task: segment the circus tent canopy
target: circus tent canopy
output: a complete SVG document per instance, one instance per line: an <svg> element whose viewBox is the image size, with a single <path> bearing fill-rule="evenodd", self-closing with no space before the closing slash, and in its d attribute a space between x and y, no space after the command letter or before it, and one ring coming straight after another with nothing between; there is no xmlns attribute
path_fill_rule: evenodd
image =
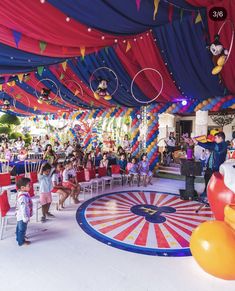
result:
<svg viewBox="0 0 235 291"><path fill-rule="evenodd" d="M61 0L14 1L2 0L0 6L0 101L7 98L14 106L14 113L24 115L42 114L46 112L55 114L58 110L63 111L71 111L81 108L108 108L114 106L138 107L151 101L158 93L163 85L163 89L160 95L154 102L161 104L177 102L183 99L193 102L202 101L209 98L228 97L231 104L235 102L232 96L235 92L234 77L235 47L233 47L230 59L224 67L220 75L212 75L211 71L214 66L212 56L207 47L222 23L218 22L212 22L207 15L212 4L219 3L227 8L228 18L234 21L235 17L235 3L228 1L173 0L131 1L127 6L125 1L107 1L91 0L83 1L73 0L69 1ZM103 67L108 68L116 73L117 79L110 77L110 71L105 69L99 71L100 77L109 79L108 90L115 93L110 101L94 99L93 92L98 84L98 80L92 80L93 72ZM41 88L51 88L52 104L37 103ZM227 25L221 39L225 47L230 47L231 26ZM162 81L159 75L150 70L144 70L136 76L136 74L146 68L153 68L161 73ZM136 79L131 89L132 78Z"/></svg>

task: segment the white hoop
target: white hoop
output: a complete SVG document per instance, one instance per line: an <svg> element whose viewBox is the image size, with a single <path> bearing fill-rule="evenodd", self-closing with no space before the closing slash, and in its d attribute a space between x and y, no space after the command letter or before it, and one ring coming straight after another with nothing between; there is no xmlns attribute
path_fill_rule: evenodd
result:
<svg viewBox="0 0 235 291"><path fill-rule="evenodd" d="M141 69L143 70L138 71L132 80L131 85L131 93L133 98L138 102L144 104L148 104L155 101L160 95L162 93L164 84L162 75L161 74L158 70L153 68L148 68L149 67L145 68ZM133 85L136 78L141 72L142 72L148 70L149 70L153 71L158 74L161 80L161 87L159 92L152 100L148 101L144 101L138 100L135 96L133 92Z"/></svg>
<svg viewBox="0 0 235 291"><path fill-rule="evenodd" d="M100 67L93 71L92 75L91 76L89 82L90 88L94 94L96 90L93 90L92 85L93 77L96 72L102 69L105 69L111 72L112 72L115 77L116 81L116 87L114 91L112 92L113 93L108 95L113 96L116 92L118 88L119 84L118 78L116 73L111 69L108 67L102 66L104 67Z"/></svg>
<svg viewBox="0 0 235 291"><path fill-rule="evenodd" d="M38 81L35 87L35 91L34 91L37 98L40 99L40 98L37 91L37 86L41 83L43 86L43 83L41 82L45 81L50 81L54 86L55 84L56 91L55 96L54 98L49 100L50 101L46 103L50 104L55 100L58 95L59 91L57 84L52 80L48 78L44 78L44 79L39 80L39 83Z"/></svg>
<svg viewBox="0 0 235 291"><path fill-rule="evenodd" d="M70 89L65 85L69 82L72 82L76 84L79 88L81 92L80 96L83 96L84 94L83 90L80 84L76 81L71 79L72 80L66 80L61 84L64 85L69 91ZM62 100L66 103L71 106L71 104L62 97L61 89L59 89L59 95ZM78 95L75 95L73 92L74 96L76 96Z"/></svg>
<svg viewBox="0 0 235 291"><path fill-rule="evenodd" d="M17 97L13 98L13 105L15 109L17 109L16 104L17 101L20 102L21 98L20 99L16 99L16 98ZM28 110L24 112L27 112L25 113L29 112L29 109L31 104L29 98L26 96L23 97L26 98L28 102ZM22 104L24 105L23 102Z"/></svg>
<svg viewBox="0 0 235 291"><path fill-rule="evenodd" d="M234 25L232 21L228 19L229 20L225 20L221 26L218 32L218 35L220 35L222 29L227 22L229 22L232 30L232 34L229 48L228 53L228 54L224 63L224 64L228 61L229 57L230 56L234 41Z"/></svg>

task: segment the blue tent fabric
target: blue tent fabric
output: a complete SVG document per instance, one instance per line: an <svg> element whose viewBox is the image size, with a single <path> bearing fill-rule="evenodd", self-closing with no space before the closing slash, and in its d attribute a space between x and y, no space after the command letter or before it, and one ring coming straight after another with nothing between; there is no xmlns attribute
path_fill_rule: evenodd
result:
<svg viewBox="0 0 235 291"><path fill-rule="evenodd" d="M192 10L198 11L199 9L188 4L182 0L160 1L157 16L155 20L153 19L154 5L154 1L141 1L139 12L137 8L135 0L128 1L106 0L88 0L84 1L76 0L46 0L52 5L67 15L86 25L109 33L122 35L129 34L135 34L143 32L153 27L165 24L169 22L168 15L169 2L176 4L173 15L173 21L179 19L180 19L179 7L191 9L189 11L185 10L183 15L190 15ZM204 12L204 9L200 10Z"/></svg>
<svg viewBox="0 0 235 291"><path fill-rule="evenodd" d="M193 23L191 18L187 17L182 20L182 22L177 22L156 28L152 28L164 60L167 64L169 70L173 76L174 80L185 97L203 99L217 95L223 96L225 88L219 81L218 77L211 74L213 66L212 59L205 40L203 27L201 21L197 24Z"/></svg>
<svg viewBox="0 0 235 291"><path fill-rule="evenodd" d="M11 74L29 72L37 69L38 66L47 66L47 65L59 63L64 61L66 59L60 58L48 57L34 54L23 51L0 43L0 74Z"/></svg>

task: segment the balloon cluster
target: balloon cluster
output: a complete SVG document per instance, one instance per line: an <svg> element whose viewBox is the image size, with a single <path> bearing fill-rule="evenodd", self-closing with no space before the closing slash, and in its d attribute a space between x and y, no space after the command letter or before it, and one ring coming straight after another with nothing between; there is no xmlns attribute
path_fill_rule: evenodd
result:
<svg viewBox="0 0 235 291"><path fill-rule="evenodd" d="M150 168L153 172L154 169L156 171L158 168L159 159L157 142L158 142L159 127L158 116L158 109L155 105L150 105L147 110L148 114L148 131L146 143L146 150L148 154L148 158L150 163Z"/></svg>
<svg viewBox="0 0 235 291"><path fill-rule="evenodd" d="M133 156L137 156L139 153L139 141L140 131L139 129L141 121L140 116L140 110L138 109L134 109L131 115L132 119L131 132L131 140L132 154Z"/></svg>
<svg viewBox="0 0 235 291"><path fill-rule="evenodd" d="M216 219L215 221L208 221L201 224L195 229L191 236L190 245L191 253L199 265L207 272L213 276L227 280L235 280L235 267L234 269L235 256L235 191L231 190L232 182L229 183L229 185L225 185L226 176L223 176L219 173L214 173L209 182L208 187L208 199L213 213ZM227 169L227 175L229 175L231 171L234 171L233 165L226 162L221 167ZM230 176L233 180L234 175Z"/></svg>

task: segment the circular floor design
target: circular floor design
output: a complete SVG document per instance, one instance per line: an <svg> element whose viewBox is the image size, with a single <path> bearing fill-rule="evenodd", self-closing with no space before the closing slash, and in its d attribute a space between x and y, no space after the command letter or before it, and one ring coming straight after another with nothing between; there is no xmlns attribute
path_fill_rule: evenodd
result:
<svg viewBox="0 0 235 291"><path fill-rule="evenodd" d="M180 200L179 195L160 192L148 191L135 191L124 191L101 195L84 202L78 209L76 216L78 224L87 234L100 241L111 246L128 251L150 255L169 256L190 256L189 242L192 231L202 222L212 219L212 213L209 209L204 207L197 215L194 211L200 206L200 202Z"/></svg>

